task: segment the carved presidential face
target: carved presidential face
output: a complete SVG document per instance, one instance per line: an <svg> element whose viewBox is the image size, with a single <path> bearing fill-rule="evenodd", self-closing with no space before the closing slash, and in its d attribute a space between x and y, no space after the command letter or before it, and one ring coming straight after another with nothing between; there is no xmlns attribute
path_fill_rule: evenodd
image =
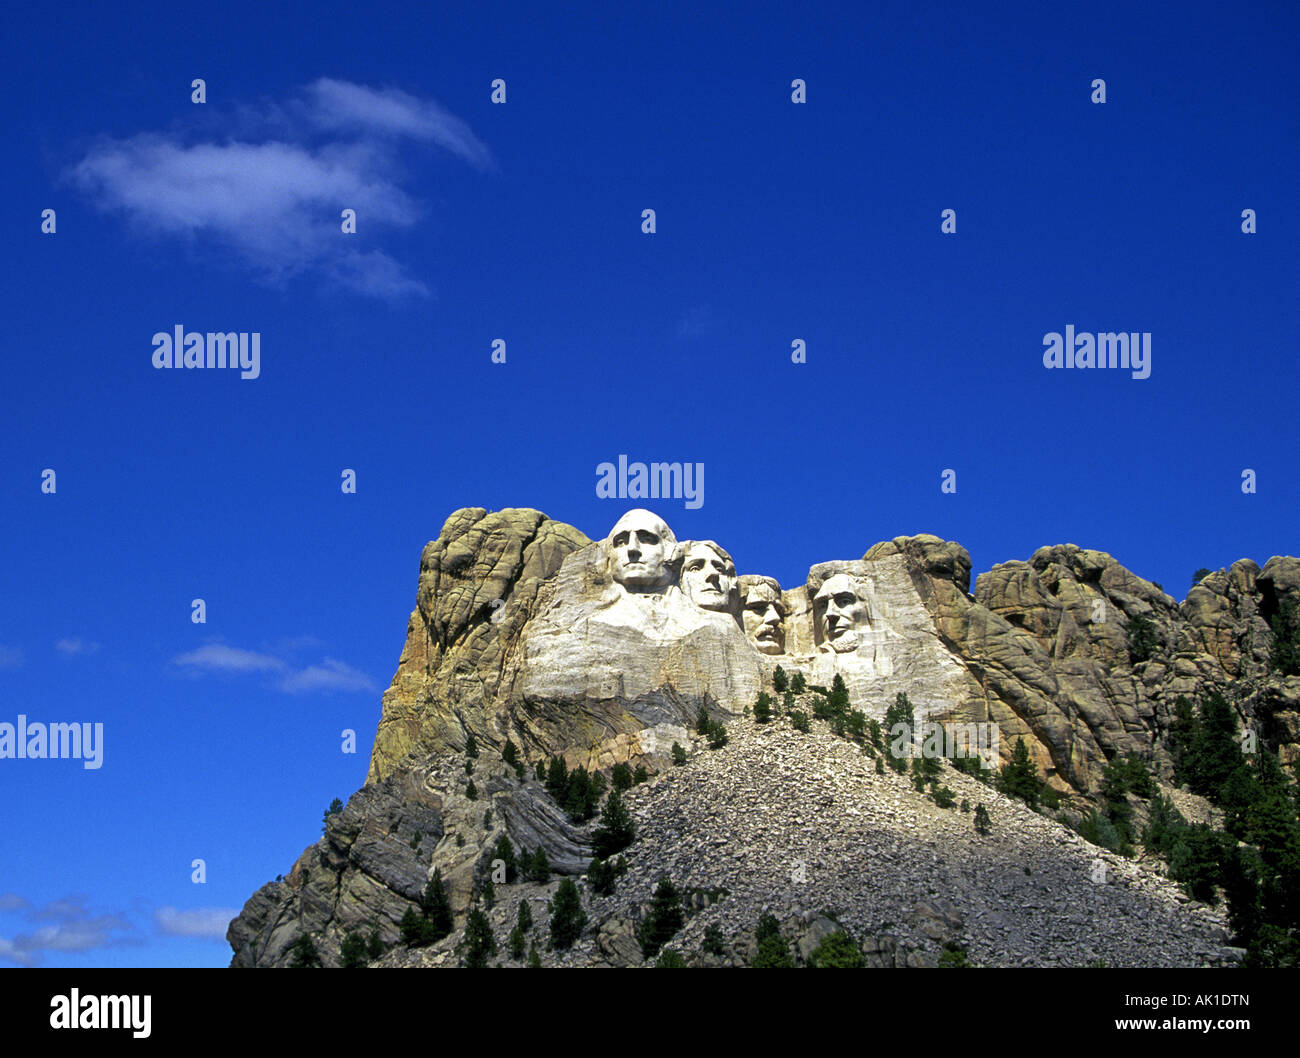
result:
<svg viewBox="0 0 1300 1058"><path fill-rule="evenodd" d="M684 556L680 581L681 588L688 598L702 609L734 613L734 601L736 590L736 573L734 565L729 556L714 544L703 542L695 542L690 545Z"/></svg>
<svg viewBox="0 0 1300 1058"><path fill-rule="evenodd" d="M859 644L859 630L868 624L869 612L866 601L860 597L852 579L847 574L836 574L827 580L814 597L814 612L822 635L823 647L838 653L843 653L855 651Z"/></svg>
<svg viewBox="0 0 1300 1058"><path fill-rule="evenodd" d="M779 592L765 584L757 584L749 590L744 605L743 618L746 634L760 652L767 654L781 654L785 651L784 606Z"/></svg>
<svg viewBox="0 0 1300 1058"><path fill-rule="evenodd" d="M665 523L650 511L638 509L627 513L615 525L606 541L613 579L630 589L643 590L667 585L672 579L671 561L676 547L676 539Z"/></svg>

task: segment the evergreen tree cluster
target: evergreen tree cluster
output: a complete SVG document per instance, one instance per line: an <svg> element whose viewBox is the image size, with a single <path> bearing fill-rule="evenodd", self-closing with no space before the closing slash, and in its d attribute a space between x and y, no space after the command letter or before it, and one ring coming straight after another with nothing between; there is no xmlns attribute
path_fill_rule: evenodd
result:
<svg viewBox="0 0 1300 1058"><path fill-rule="evenodd" d="M401 934L407 944L414 947L432 944L449 935L453 929L453 918L448 898L439 871L435 871L422 895L418 912L413 908L408 908L400 923Z"/></svg>
<svg viewBox="0 0 1300 1058"><path fill-rule="evenodd" d="M607 785L604 776L598 772L591 774L581 765L569 772L563 758L556 756L551 759L545 778L546 788L558 804L562 806L574 822L584 822L594 816Z"/></svg>
<svg viewBox="0 0 1300 1058"><path fill-rule="evenodd" d="M755 933L757 949L750 963L751 968L793 968L795 964L788 943L781 934L778 920L770 913L764 913L759 919Z"/></svg>
<svg viewBox="0 0 1300 1058"><path fill-rule="evenodd" d="M1131 663L1139 663L1150 660L1161 646L1157 628L1151 619L1140 613L1129 617L1127 628L1128 649Z"/></svg>
<svg viewBox="0 0 1300 1058"><path fill-rule="evenodd" d="M660 878L652 900L651 909L639 927L638 938L644 957L651 958L679 931L684 921L684 913L680 893L667 876Z"/></svg>
<svg viewBox="0 0 1300 1058"><path fill-rule="evenodd" d="M587 871L587 882L594 893L605 896L612 895L615 891L617 879L627 871L626 858L620 855L617 859L604 859L597 857L592 860Z"/></svg>
<svg viewBox="0 0 1300 1058"><path fill-rule="evenodd" d="M1143 837L1146 846L1168 860L1171 877L1183 883L1195 898L1212 903L1223 892L1235 943L1247 949L1247 966L1300 966L1300 787L1286 772L1277 756L1264 747L1249 755L1243 751L1234 708L1221 692L1211 689L1194 705L1184 698L1177 699L1170 739L1176 779L1224 810L1222 831L1203 824L1189 825L1163 797L1153 801L1150 821Z"/></svg>
<svg viewBox="0 0 1300 1058"><path fill-rule="evenodd" d="M581 898L575 883L571 878L566 878L561 881L551 904L550 936L552 950L563 950L571 947L581 935L586 925L588 918L581 904Z"/></svg>

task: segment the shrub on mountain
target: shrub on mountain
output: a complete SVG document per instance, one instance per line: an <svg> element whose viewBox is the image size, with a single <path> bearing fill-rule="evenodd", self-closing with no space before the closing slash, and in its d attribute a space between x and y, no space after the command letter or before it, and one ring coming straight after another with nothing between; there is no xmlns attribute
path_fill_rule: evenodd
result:
<svg viewBox="0 0 1300 1058"><path fill-rule="evenodd" d="M1272 641L1270 664L1273 672L1282 676L1291 676L1300 675L1300 605L1285 598L1280 604L1278 611L1270 620L1273 642Z"/></svg>
<svg viewBox="0 0 1300 1058"><path fill-rule="evenodd" d="M681 954L674 949L667 948L663 950L654 964L655 968L686 968L687 964Z"/></svg>
<svg viewBox="0 0 1300 1058"><path fill-rule="evenodd" d="M696 722L697 732L702 735L708 735L712 724L710 716L705 706L701 705L698 710Z"/></svg>
<svg viewBox="0 0 1300 1058"><path fill-rule="evenodd" d="M290 954L289 968L322 968L322 964L319 954L312 938L307 933L299 936L289 950Z"/></svg>
<svg viewBox="0 0 1300 1058"><path fill-rule="evenodd" d="M1012 756L1012 760L1001 768L999 787L1004 794L1022 800L1031 807L1037 807L1041 783L1037 774L1037 769L1022 738L1018 737Z"/></svg>
<svg viewBox="0 0 1300 1058"><path fill-rule="evenodd" d="M602 859L598 857L592 860L587 871L587 881L593 892L605 896L612 895L615 891L617 879L620 875L626 872L626 863L623 857L616 859Z"/></svg>
<svg viewBox="0 0 1300 1058"><path fill-rule="evenodd" d="M778 694L783 694L787 691L789 684L788 676L782 667L778 664L773 675L773 690Z"/></svg>
<svg viewBox="0 0 1300 1058"><path fill-rule="evenodd" d="M803 712L798 709L790 713L790 719L791 725L794 729L803 733L810 733L810 718Z"/></svg>
<svg viewBox="0 0 1300 1058"><path fill-rule="evenodd" d="M790 684L790 691L797 695L806 693L807 689L805 678L802 672L796 671L793 675Z"/></svg>
<svg viewBox="0 0 1300 1058"><path fill-rule="evenodd" d="M610 778L612 789L620 792L624 792L632 787L633 783L632 771L629 765L624 762L615 765L611 771Z"/></svg>
<svg viewBox="0 0 1300 1058"><path fill-rule="evenodd" d="M823 937L809 957L808 966L815 968L865 968L865 958L849 934L842 929Z"/></svg>
<svg viewBox="0 0 1300 1058"><path fill-rule="evenodd" d="M635 839L635 826L619 792L613 789L607 799L601 814L600 823L592 835L593 847L596 856L602 859L606 859L628 847Z"/></svg>
<svg viewBox="0 0 1300 1058"><path fill-rule="evenodd" d="M334 798L323 815L322 826L322 834L326 832L326 827L331 816L340 814L343 810L343 802L338 798Z"/></svg>
<svg viewBox="0 0 1300 1058"><path fill-rule="evenodd" d="M708 740L710 748L715 749L721 748L728 743L729 737L726 729L723 723L719 722L712 722L708 732Z"/></svg>
<svg viewBox="0 0 1300 1058"><path fill-rule="evenodd" d="M753 715L756 722L760 724L767 724L771 719L772 714L771 699L767 692L763 691L759 693L755 702Z"/></svg>
<svg viewBox="0 0 1300 1058"><path fill-rule="evenodd" d="M575 883L571 878L566 878L560 882L552 903L552 915L550 923L551 948L561 950L571 947L581 934L587 922L587 916L581 905L581 899Z"/></svg>
<svg viewBox="0 0 1300 1058"><path fill-rule="evenodd" d="M750 964L751 968L793 968L795 964L790 952L789 945L780 932L779 924L773 915L766 913L760 918L756 931L757 950Z"/></svg>
<svg viewBox="0 0 1300 1058"><path fill-rule="evenodd" d="M525 875L529 880L541 884L546 884L550 881L551 871L548 858L543 847L539 845L528 862Z"/></svg>
<svg viewBox="0 0 1300 1058"><path fill-rule="evenodd" d="M474 908L469 913L462 943L464 951L465 967L470 968L482 968L487 966L488 958L496 953L497 945L487 916L480 908Z"/></svg>
<svg viewBox="0 0 1300 1058"><path fill-rule="evenodd" d="M701 950L705 953L721 958L725 953L725 943L721 927L716 923L712 923L705 929L701 944Z"/></svg>
<svg viewBox="0 0 1300 1058"><path fill-rule="evenodd" d="M465 749L465 753L468 758L476 759L479 755L476 739L471 732L467 737Z"/></svg>
<svg viewBox="0 0 1300 1058"><path fill-rule="evenodd" d="M974 828L979 834L984 835L991 833L992 828L991 819L984 805L981 803L976 806L974 817Z"/></svg>
<svg viewBox="0 0 1300 1058"><path fill-rule="evenodd" d="M548 791L556 801L562 803L568 792L568 775L567 766L562 757L554 756L551 760L546 773L546 786Z"/></svg>
<svg viewBox="0 0 1300 1058"><path fill-rule="evenodd" d="M638 937L644 958L651 958L681 928L684 918L680 893L666 876L660 879L652 900L651 909L642 923L638 932Z"/></svg>
<svg viewBox="0 0 1300 1058"><path fill-rule="evenodd" d="M684 748L678 743L674 741L671 752L674 765L679 766L684 766L687 762L687 754Z"/></svg>
<svg viewBox="0 0 1300 1058"><path fill-rule="evenodd" d="M1136 664L1150 660L1161 646L1157 629L1151 619L1141 614L1136 614L1129 618L1127 629L1128 649L1131 662Z"/></svg>

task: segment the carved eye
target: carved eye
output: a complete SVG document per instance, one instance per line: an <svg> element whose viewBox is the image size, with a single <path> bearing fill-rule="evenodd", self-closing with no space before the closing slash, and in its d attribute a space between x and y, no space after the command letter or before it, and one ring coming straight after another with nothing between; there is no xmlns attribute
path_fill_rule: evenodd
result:
<svg viewBox="0 0 1300 1058"><path fill-rule="evenodd" d="M615 547L621 547L626 545L629 538L627 532L622 532L613 537L613 543Z"/></svg>

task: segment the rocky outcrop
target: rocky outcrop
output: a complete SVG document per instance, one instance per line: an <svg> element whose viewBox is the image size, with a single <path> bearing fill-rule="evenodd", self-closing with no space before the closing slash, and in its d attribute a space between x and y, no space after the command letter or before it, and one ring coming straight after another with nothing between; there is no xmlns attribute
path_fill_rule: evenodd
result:
<svg viewBox="0 0 1300 1058"><path fill-rule="evenodd" d="M388 944L436 868L460 913L485 875L491 846L503 833L518 847L544 847L558 874L580 874L589 860L588 831L574 826L533 777L533 766L556 755L595 771L627 761L670 774L672 745L688 745L700 707L716 718L739 718L780 666L819 687L843 678L853 707L879 720L899 692L907 692L920 717L993 731L1003 759L1022 737L1048 781L1069 798L1094 796L1109 758L1135 752L1167 779L1171 768L1165 740L1178 696L1227 689L1244 722L1288 760L1300 755L1300 679L1270 672L1270 617L1300 598L1300 560L1275 556L1262 569L1246 558L1204 577L1181 604L1104 553L1067 544L1041 548L1027 560L1001 563L971 583L971 558L959 544L925 534L882 541L858 559L816 563L803 584L786 589L759 573L738 576L726 551L711 542L679 542L651 512L631 511L599 542L532 509L456 511L422 553L416 603L394 679L384 698L366 785L284 878L259 889L229 930L236 965L282 965L294 938L308 932L328 958L350 929L377 928ZM742 848L705 849L687 840L693 829L726 814L700 800L655 805L646 833L683 849L672 868L688 872L689 857L742 858L778 838L756 831ZM929 957L905 933L901 890L886 914L864 911L854 920L875 945L873 958L900 965ZM611 907L590 958L615 963L625 959L636 910ZM853 856L852 812L835 809L822 860ZM759 784L745 807L757 817L777 810L778 789ZM854 813L884 811L871 801L888 783L855 787ZM471 734L481 749L471 798L463 753ZM939 922L948 896L943 885L923 897ZM761 774L784 766L764 751L746 759ZM1139 660L1131 650L1139 624L1155 635ZM522 780L501 758L509 741L526 767ZM776 906L796 896L759 887L751 895ZM809 806L790 825L796 830L821 826ZM857 768L836 749L826 768ZM873 920L884 917L896 925L876 936ZM996 910L961 910L965 923ZM833 774L825 810L839 803ZM661 834L661 814L680 823ZM655 789L684 791L666 778ZM1080 947L1060 960L1085 957Z"/></svg>

